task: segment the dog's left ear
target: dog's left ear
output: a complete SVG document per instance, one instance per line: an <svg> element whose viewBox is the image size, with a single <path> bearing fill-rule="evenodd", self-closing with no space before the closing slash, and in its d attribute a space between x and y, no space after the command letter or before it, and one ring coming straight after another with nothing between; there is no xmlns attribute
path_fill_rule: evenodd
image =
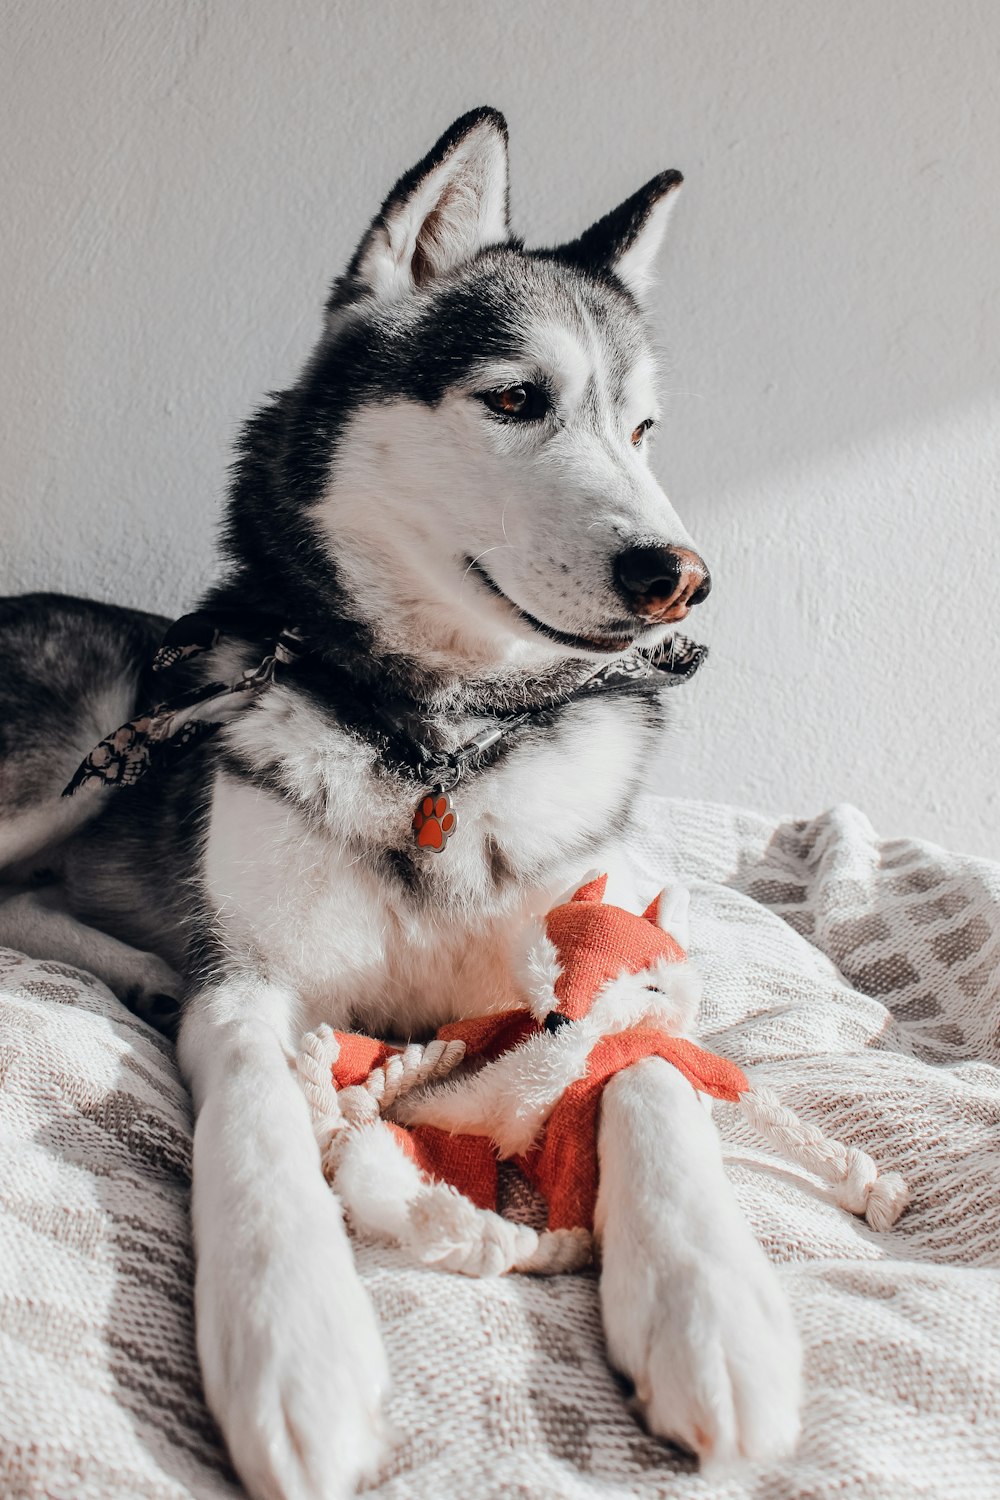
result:
<svg viewBox="0 0 1000 1500"><path fill-rule="evenodd" d="M598 221L575 241L561 247L556 253L557 257L592 273L611 272L638 298L642 298L651 282L655 260L683 178L680 172L669 169L655 177L638 191Z"/></svg>
<svg viewBox="0 0 1000 1500"><path fill-rule="evenodd" d="M394 299L433 282L470 259L484 246L508 240L508 169L506 121L498 111L484 106L459 118L431 149L430 153L398 181L360 245L342 283L334 291L334 303L340 294L373 294L380 299Z"/></svg>

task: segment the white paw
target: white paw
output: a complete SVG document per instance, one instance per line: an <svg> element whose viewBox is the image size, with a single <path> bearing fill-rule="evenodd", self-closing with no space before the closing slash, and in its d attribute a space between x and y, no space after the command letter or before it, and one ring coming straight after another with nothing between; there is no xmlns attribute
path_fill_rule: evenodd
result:
<svg viewBox="0 0 1000 1500"><path fill-rule="evenodd" d="M653 1057L611 1079L603 1096L600 1135L600 1188L595 1220L602 1251L601 1301L610 1360L635 1383L638 1404L651 1431L694 1452L705 1464L721 1465L741 1459L774 1460L792 1453L799 1433L801 1357L798 1337L781 1284L744 1218L724 1170L718 1134L694 1091L676 1069Z"/></svg>
<svg viewBox="0 0 1000 1500"><path fill-rule="evenodd" d="M389 1375L375 1314L355 1270L335 1201L323 1184L319 1193L290 1212L284 1199L282 1221L258 1231L252 1255L199 1266L197 1292L198 1345L208 1402L226 1437L232 1461L253 1500L342 1500L354 1494L359 1479L374 1472L383 1447L382 1406ZM237 1264L246 1275L237 1278Z"/></svg>
<svg viewBox="0 0 1000 1500"><path fill-rule="evenodd" d="M629 1286L606 1264L602 1285L603 1312L611 1362L635 1382L637 1405L650 1431L696 1454L704 1466L722 1466L739 1460L772 1461L792 1454L800 1431L801 1351L791 1312L776 1273L742 1219L732 1217L723 1236L715 1234L697 1244L673 1245L668 1264L636 1266Z"/></svg>

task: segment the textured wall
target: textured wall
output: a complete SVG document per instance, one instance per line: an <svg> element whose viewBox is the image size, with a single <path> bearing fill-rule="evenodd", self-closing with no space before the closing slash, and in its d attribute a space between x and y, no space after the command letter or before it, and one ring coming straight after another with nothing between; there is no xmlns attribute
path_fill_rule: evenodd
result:
<svg viewBox="0 0 1000 1500"><path fill-rule="evenodd" d="M881 825L1000 855L996 620L1000 619L1000 345L998 141L1000 137L1000 8L929 0L654 3L318 3L7 0L0 21L0 199L1 589L55 586L177 611L204 585L233 430L257 395L286 381L311 343L322 293L389 183L461 109L486 101L506 109L511 125L515 222L537 243L571 234L664 165L687 174L653 316L666 353L667 414L653 462L712 564L718 587L698 626L715 647L713 664L686 693L666 776L669 790L803 812L849 797Z"/></svg>

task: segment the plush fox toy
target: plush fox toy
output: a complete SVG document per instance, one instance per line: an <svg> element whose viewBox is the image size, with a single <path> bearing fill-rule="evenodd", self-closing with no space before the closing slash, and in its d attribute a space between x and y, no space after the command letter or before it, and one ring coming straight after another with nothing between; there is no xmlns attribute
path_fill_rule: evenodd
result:
<svg viewBox="0 0 1000 1500"><path fill-rule="evenodd" d="M681 1033L693 1022L698 1000L679 938L686 937L687 891L664 892L640 916L604 902L606 875L588 881L537 928L519 965L526 1006L445 1026L431 1044L397 1049L370 1038L323 1028L306 1039L298 1064L328 1176L358 1230L400 1244L422 1262L477 1276L517 1269L547 1273L574 1268L590 1260L598 1177L597 1143L601 1092L612 1075L648 1056L659 1056L681 1071L696 1090L741 1106L757 1130L835 1185L839 1202L878 1227L888 1227L905 1207L905 1186L895 1173L879 1176L869 1156L826 1139L762 1089L752 1089L739 1067L701 1048ZM497 1214L498 1162L511 1158L545 1199L549 1227L540 1233Z"/></svg>

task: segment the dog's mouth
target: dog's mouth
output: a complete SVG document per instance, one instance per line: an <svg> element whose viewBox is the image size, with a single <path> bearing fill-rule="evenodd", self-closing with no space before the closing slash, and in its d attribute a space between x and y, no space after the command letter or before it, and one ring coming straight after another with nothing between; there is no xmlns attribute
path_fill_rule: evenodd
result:
<svg viewBox="0 0 1000 1500"><path fill-rule="evenodd" d="M564 632L538 619L505 593L490 575L475 559L466 558L467 571L473 572L494 595L505 602L518 616L521 620L537 632L554 641L572 649L607 654L617 654L630 648L634 643L636 636L635 626L623 624L622 629L599 635L583 635Z"/></svg>

